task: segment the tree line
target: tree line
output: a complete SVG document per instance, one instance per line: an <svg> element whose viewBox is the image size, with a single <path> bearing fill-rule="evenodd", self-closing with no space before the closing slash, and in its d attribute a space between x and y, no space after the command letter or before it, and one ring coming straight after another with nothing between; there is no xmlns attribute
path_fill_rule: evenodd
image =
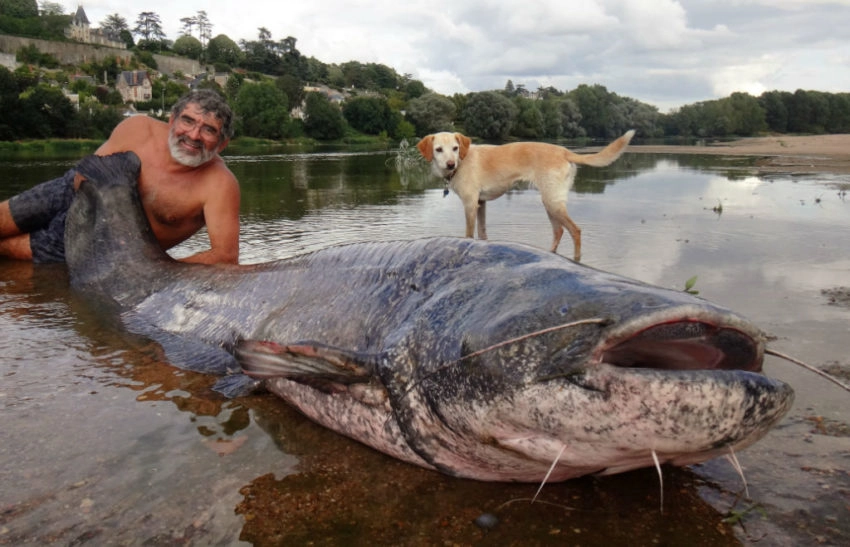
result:
<svg viewBox="0 0 850 547"><path fill-rule="evenodd" d="M212 35L213 25L203 10L181 19L183 34L173 42L166 39L158 14L141 11L133 28L118 14L108 15L100 28L125 42L134 55L129 63L113 59L64 68L55 59L31 46L17 51L17 60L26 64L13 72L0 68L0 140L27 138L104 138L120 119L123 106L113 84L122 70L157 68L152 53L180 55L201 61L209 72L230 75L223 89L209 78L196 85L215 88L230 101L237 115L236 136L282 139L306 136L317 139L338 139L358 134L374 135L400 140L442 130L457 130L485 140L588 138L610 139L634 128L642 138L707 138L756 135L765 132L792 133L850 133L850 94L802 90L766 92L757 97L744 93L733 93L729 97L690 104L665 114L654 106L610 91L600 84L583 84L568 92L549 87L530 91L510 81L501 89L446 96L428 90L422 82L378 63L327 64L299 53L294 36L275 41L267 27L259 27L257 39L235 42L224 34ZM34 0L0 0L0 31L59 40L72 17L61 15L61 7L44 1L39 12ZM135 105L138 110L165 111L189 87L179 76L154 78L152 101ZM318 85L339 92L342 102L332 101L328 94L304 91ZM80 109L76 111L60 90L61 86L79 95ZM73 72L89 74L92 79L70 81ZM65 26L56 22L66 17Z"/></svg>

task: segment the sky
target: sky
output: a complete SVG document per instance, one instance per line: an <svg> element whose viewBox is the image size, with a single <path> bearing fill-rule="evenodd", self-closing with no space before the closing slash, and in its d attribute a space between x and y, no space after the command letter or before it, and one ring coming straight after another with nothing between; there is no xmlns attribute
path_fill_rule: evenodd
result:
<svg viewBox="0 0 850 547"><path fill-rule="evenodd" d="M685 104L725 97L737 91L758 95L769 90L795 91L799 89L850 93L850 0L425 0L320 0L285 2L278 0L186 0L180 1L146 0L143 8L131 7L123 0L61 0L69 14L81 4L94 28L112 13L123 16L132 30L142 10L158 14L168 39L174 40L182 34L180 19L204 10L212 26L212 36L224 34L233 40L257 40L260 26L269 30L274 41L294 36L300 53L328 64L352 61L383 64L423 82L431 90L444 95L506 88L508 80L529 90L550 86L566 92L581 84L601 84L611 92L647 103L666 113Z"/></svg>

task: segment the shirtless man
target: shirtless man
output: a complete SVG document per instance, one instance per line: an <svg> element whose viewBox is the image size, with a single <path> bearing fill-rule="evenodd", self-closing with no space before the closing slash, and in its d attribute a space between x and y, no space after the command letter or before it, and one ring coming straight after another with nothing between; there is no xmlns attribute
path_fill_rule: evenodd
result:
<svg viewBox="0 0 850 547"><path fill-rule="evenodd" d="M219 156L233 134L231 109L218 94L210 90L198 90L185 95L173 106L168 124L142 115L128 118L115 127L109 139L95 151L98 156L131 150L139 156L142 167L138 182L142 204L155 236L165 251L187 239L206 224L211 248L181 259L185 262L208 263L239 263L239 218L240 192L238 182ZM39 263L64 261L64 235L65 217L80 179L72 168L60 178L44 183L0 203L0 256Z"/></svg>

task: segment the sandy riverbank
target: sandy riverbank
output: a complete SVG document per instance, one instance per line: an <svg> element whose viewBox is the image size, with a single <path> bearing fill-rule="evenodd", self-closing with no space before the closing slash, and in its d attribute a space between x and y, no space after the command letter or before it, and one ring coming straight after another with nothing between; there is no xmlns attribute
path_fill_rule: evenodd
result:
<svg viewBox="0 0 850 547"><path fill-rule="evenodd" d="M850 174L850 133L836 135L790 136L781 135L777 136L746 138L730 142L710 143L704 146L677 146L631 145L627 151L638 153L704 154L747 156L755 156L760 157L756 164L760 170L767 172L825 172Z"/></svg>

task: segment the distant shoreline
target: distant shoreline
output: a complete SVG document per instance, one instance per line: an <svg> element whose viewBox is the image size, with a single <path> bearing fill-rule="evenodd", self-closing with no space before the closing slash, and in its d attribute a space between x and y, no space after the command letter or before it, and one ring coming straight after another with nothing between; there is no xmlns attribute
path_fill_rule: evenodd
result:
<svg viewBox="0 0 850 547"><path fill-rule="evenodd" d="M630 145L626 151L634 153L701 154L741 156L755 156L759 158L755 164L761 172L820 173L850 174L850 134L832 134L830 135L790 136L780 135L776 136L743 138L738 140L700 146Z"/></svg>

